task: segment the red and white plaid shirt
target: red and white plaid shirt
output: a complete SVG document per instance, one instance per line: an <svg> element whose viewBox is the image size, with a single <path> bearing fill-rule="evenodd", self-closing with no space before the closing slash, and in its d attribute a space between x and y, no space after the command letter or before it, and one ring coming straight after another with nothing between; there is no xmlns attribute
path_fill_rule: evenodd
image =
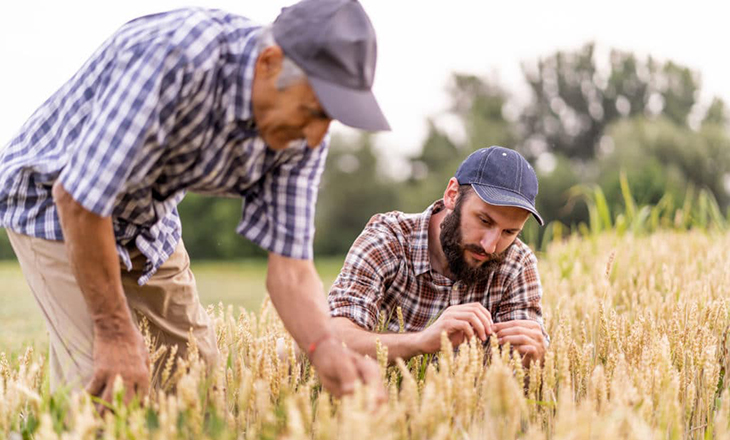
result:
<svg viewBox="0 0 730 440"><path fill-rule="evenodd" d="M406 214L396 211L373 216L348 253L343 268L330 290L328 298L331 316L347 318L366 330L374 331L382 315L388 332L399 332L399 325L396 310L399 305L402 309L405 332L419 332L436 320L440 313L450 306L478 301L489 310L495 322L523 319L533 320L539 323L547 337L543 324L541 303L542 291L537 268L537 260L530 248L518 239L508 252L503 263L485 279L471 286L456 282L434 271L429 261L428 244L428 226L432 214L444 209L443 201L437 201L420 214Z"/></svg>

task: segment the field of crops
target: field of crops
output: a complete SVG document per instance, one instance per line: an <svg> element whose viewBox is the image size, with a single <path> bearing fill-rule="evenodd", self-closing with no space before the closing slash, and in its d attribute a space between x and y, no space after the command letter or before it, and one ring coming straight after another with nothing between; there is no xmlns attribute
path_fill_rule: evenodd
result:
<svg viewBox="0 0 730 440"><path fill-rule="evenodd" d="M354 395L337 401L321 390L310 366L296 358L290 339L286 339L285 356L277 356L276 340L287 336L268 301L255 311L241 311L225 306L210 308L217 321L219 348L225 361L208 377L194 351L171 375L170 348L149 346L162 367L154 372L165 389L149 396L146 405L121 405L121 393L103 418L96 415L93 402L87 395L62 392L49 396L43 352L16 348L0 356L0 439L189 438L389 439L428 438L545 439L624 438L647 439L730 439L730 390L725 376L730 364L730 287L730 234L706 232L658 232L642 237L608 232L553 242L540 257L546 326L553 340L543 365L524 370L506 347L491 346L485 364L485 349L478 344L464 345L455 353L446 346L436 360L422 357L387 367L382 349L379 358L389 400L378 407L370 390L360 387Z"/></svg>

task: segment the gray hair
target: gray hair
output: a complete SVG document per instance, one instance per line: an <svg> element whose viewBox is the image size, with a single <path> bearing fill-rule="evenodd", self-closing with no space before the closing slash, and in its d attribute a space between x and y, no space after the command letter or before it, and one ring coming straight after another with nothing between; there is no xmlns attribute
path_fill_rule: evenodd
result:
<svg viewBox="0 0 730 440"><path fill-rule="evenodd" d="M298 82L306 81L306 75L302 69L288 57L283 56L282 70L277 80L276 86L280 90ZM258 38L258 50L260 54L266 48L277 45L277 44L273 36L273 32L271 24L261 28Z"/></svg>

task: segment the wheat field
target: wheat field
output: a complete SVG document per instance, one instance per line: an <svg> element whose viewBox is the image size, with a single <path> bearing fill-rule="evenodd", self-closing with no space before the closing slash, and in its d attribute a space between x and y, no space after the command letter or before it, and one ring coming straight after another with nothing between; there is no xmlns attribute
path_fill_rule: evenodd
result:
<svg viewBox="0 0 730 440"><path fill-rule="evenodd" d="M50 396L44 354L30 348L23 352L0 354L0 438L13 439L194 439L258 439L262 438L325 439L730 439L730 389L725 377L730 363L730 266L729 261L730 233L660 232L641 237L609 233L583 238L576 236L551 244L539 258L546 326L552 341L543 364L524 369L507 347L470 343L453 350L446 343L436 358L421 357L388 366L383 348L378 351L383 381L389 395L388 402L377 406L371 389L359 387L354 395L338 400L323 392L310 365L296 357L292 345L268 300L255 312L222 305L208 309L216 319L218 343L224 361L208 376L192 342L189 356L172 369L172 347L158 347L147 337L149 348L160 367L152 373L163 388L146 397L144 404L123 405L121 389L102 418L96 413L94 401L86 394L61 391Z"/></svg>

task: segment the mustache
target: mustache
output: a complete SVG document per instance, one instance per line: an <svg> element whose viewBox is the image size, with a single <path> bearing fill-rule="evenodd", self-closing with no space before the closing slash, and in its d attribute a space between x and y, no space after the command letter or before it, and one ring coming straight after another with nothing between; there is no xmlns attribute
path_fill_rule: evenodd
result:
<svg viewBox="0 0 730 440"><path fill-rule="evenodd" d="M493 253L486 253L481 246L473 244L468 244L462 246L464 250L467 250L481 256L486 256L492 258L499 254Z"/></svg>
<svg viewBox="0 0 730 440"><path fill-rule="evenodd" d="M461 246L464 251L468 250L478 255L488 257L486 261L482 262L482 265L497 265L501 263L505 259L508 252L514 243L511 243L505 250L501 252L491 253L486 253L481 246L474 244L469 244Z"/></svg>

